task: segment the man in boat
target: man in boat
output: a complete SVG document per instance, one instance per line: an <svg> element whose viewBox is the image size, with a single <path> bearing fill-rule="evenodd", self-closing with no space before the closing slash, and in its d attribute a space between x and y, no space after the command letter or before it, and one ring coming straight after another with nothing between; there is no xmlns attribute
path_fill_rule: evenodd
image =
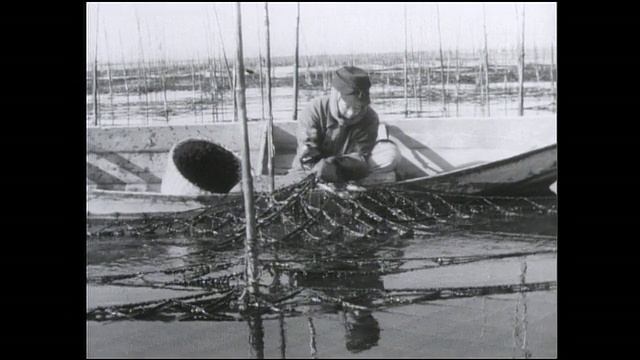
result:
<svg viewBox="0 0 640 360"><path fill-rule="evenodd" d="M369 91L371 84L367 71L356 67L346 66L340 68L334 73L330 95L320 96L311 101L299 117L297 135L298 146L290 174L299 176L314 173L319 178L327 182L341 182L366 179L374 179L395 181L395 168L401 157L399 150L393 142L385 139L378 140L379 118L376 112L371 108Z"/></svg>

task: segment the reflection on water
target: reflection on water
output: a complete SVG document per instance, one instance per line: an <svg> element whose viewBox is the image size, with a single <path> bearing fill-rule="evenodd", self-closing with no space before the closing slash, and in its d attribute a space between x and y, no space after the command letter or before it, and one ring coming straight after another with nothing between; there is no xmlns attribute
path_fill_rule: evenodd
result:
<svg viewBox="0 0 640 360"><path fill-rule="evenodd" d="M250 330L249 333L250 358L256 358L260 359L264 358L264 333L263 320L260 315L250 315L245 318Z"/></svg>
<svg viewBox="0 0 640 360"><path fill-rule="evenodd" d="M316 332L315 327L313 324L313 318L309 317L308 319L310 335L310 341L311 357L315 359L316 357L317 359L316 337Z"/></svg>
<svg viewBox="0 0 640 360"><path fill-rule="evenodd" d="M522 292L519 296L515 306L514 339L514 352L513 357L519 357L530 358L532 354L531 353L527 346L527 325L528 321L527 316L527 308L526 293ZM520 273L521 284L525 284L526 282L527 262L525 257L521 262L521 275ZM522 317L519 319L518 314L522 307Z"/></svg>
<svg viewBox="0 0 640 360"><path fill-rule="evenodd" d="M345 307L335 312L340 314L344 329L344 340L346 349L352 353L358 353L369 349L377 345L380 338L380 328L378 322L367 308L372 308L374 299L365 295L349 299L349 303L364 308L355 308ZM380 275L366 274L367 270L375 273L375 270L381 270L379 265L359 266L361 273L343 277L329 279L315 275L299 275L305 273L299 272L295 278L296 286L314 289L323 289L324 294L337 298L341 298L345 291L352 290L369 291L384 290L384 283ZM309 318L309 327L312 335L311 339L312 357L317 352L315 344L315 331L312 318ZM341 266L340 270L353 270L352 267ZM367 257L374 254L365 252L361 255ZM401 252L395 252L394 256L402 256ZM325 308L324 312L331 312L331 308Z"/></svg>
<svg viewBox="0 0 640 360"><path fill-rule="evenodd" d="M358 353L369 349L378 345L381 330L378 322L370 312L362 312L358 310L354 310L349 312L343 312L345 325L345 339L347 351L348 350L353 353Z"/></svg>

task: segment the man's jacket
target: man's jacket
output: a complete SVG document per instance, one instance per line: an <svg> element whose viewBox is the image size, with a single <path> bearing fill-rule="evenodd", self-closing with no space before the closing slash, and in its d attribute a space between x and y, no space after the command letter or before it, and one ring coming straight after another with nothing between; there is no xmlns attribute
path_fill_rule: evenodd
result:
<svg viewBox="0 0 640 360"><path fill-rule="evenodd" d="M332 112L330 106L331 99L329 95L318 97L311 101L299 117L297 133L298 147L292 168L300 167L300 159L306 152L317 150L323 159L334 155L345 179L357 179L366 176L368 169L367 160L376 142L379 123L379 118L376 112L369 106L356 119L351 121L351 125L341 126L333 114L337 114L337 109Z"/></svg>

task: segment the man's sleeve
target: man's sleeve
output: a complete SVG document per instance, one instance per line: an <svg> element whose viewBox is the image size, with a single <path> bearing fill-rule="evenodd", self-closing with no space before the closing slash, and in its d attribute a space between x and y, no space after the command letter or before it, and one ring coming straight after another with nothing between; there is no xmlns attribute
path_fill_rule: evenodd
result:
<svg viewBox="0 0 640 360"><path fill-rule="evenodd" d="M321 134L322 127L319 101L317 99L310 102L299 115L296 133L297 143L297 148L296 155L294 159L292 167L302 167L301 159L306 156L317 157L320 153L318 148L321 141L319 137ZM313 165L314 161L306 165L308 166Z"/></svg>
<svg viewBox="0 0 640 360"><path fill-rule="evenodd" d="M297 135L298 149L298 156L304 146L317 149L319 142L320 142L318 138L321 128L320 116L317 101L311 101L301 113L298 119Z"/></svg>

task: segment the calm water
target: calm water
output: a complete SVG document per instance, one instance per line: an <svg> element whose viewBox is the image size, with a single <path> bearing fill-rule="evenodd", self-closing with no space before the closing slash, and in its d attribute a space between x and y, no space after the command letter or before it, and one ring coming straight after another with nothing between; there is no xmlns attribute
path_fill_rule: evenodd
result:
<svg viewBox="0 0 640 360"><path fill-rule="evenodd" d="M284 317L271 315L253 318L248 321L139 321L87 322L87 356L92 357L255 357L282 358L463 357L557 357L557 291L549 290L432 300L410 305L389 306L369 313L353 310L338 310L320 306L308 308L303 314ZM371 256L379 258L404 258L400 269L415 270L380 276L363 274L347 279L296 279L301 286L377 288L390 291L414 288L478 287L496 285L552 282L556 280L557 216L531 216L501 221L480 218L474 225L446 233L404 240L382 246L370 243ZM87 277L139 272L143 273L203 262L232 264L224 272L240 271L241 249L222 251L204 256L210 242L185 238L145 240L140 238L87 238ZM87 282L87 308L154 300L193 294L193 291L144 287L103 285ZM454 265L425 268L426 258L517 253L538 251L537 255L505 257ZM268 283L274 279L264 273L261 282ZM272 258L275 254L261 254L262 259Z"/></svg>

